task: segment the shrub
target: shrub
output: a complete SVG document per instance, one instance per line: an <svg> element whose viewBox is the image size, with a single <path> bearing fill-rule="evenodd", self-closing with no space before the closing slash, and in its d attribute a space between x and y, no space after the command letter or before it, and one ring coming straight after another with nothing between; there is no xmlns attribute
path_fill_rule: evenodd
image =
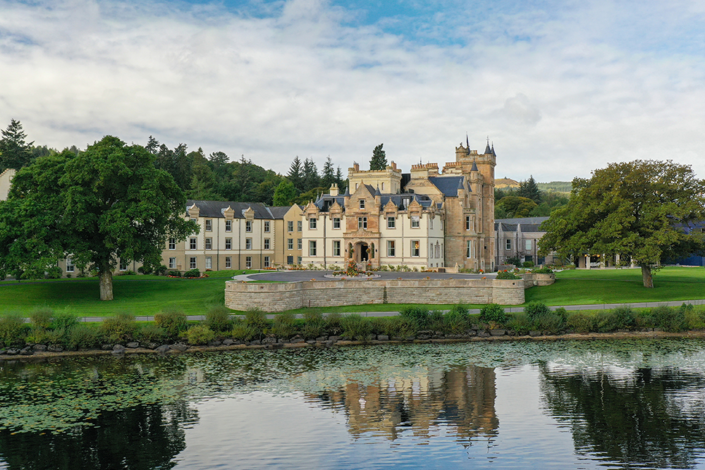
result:
<svg viewBox="0 0 705 470"><path fill-rule="evenodd" d="M378 328L377 333L384 334L393 337L407 337L414 336L418 330L416 323L413 320L399 316L384 318L374 318L372 323L379 325Z"/></svg>
<svg viewBox="0 0 705 470"><path fill-rule="evenodd" d="M204 325L195 325L187 330L186 335L187 342L191 345L206 345L215 338L215 332L211 330L208 326Z"/></svg>
<svg viewBox="0 0 705 470"><path fill-rule="evenodd" d="M436 331L444 331L445 325L446 327L445 321L445 317L442 311L438 310L434 310L429 313L429 329Z"/></svg>
<svg viewBox="0 0 705 470"><path fill-rule="evenodd" d="M168 267L164 265L160 265L159 267L155 269L155 274L160 275L164 275L167 271Z"/></svg>
<svg viewBox="0 0 705 470"><path fill-rule="evenodd" d="M103 341L101 333L99 329L85 324L80 324L71 329L68 333L67 338L67 346L71 349L86 349L98 347Z"/></svg>
<svg viewBox="0 0 705 470"><path fill-rule="evenodd" d="M551 313L550 309L542 302L536 301L532 301L524 308L524 312L532 323L539 317Z"/></svg>
<svg viewBox="0 0 705 470"><path fill-rule="evenodd" d="M46 279L59 279L62 277L63 273L62 269L58 266L54 266L47 269L45 276Z"/></svg>
<svg viewBox="0 0 705 470"><path fill-rule="evenodd" d="M258 308L254 308L256 309L251 309L245 312L245 324L256 329L261 332L262 332L270 326L270 322L267 320L265 312Z"/></svg>
<svg viewBox="0 0 705 470"><path fill-rule="evenodd" d="M538 274L552 274L553 272L553 270L551 268L547 267L543 267L543 268L532 270L533 273Z"/></svg>
<svg viewBox="0 0 705 470"><path fill-rule="evenodd" d="M615 330L619 327L616 315L611 311L600 311L595 315L594 320L594 329L599 332L610 332Z"/></svg>
<svg viewBox="0 0 705 470"><path fill-rule="evenodd" d="M693 304L683 304L680 308L683 310L687 328L690 329L701 329L705 328L705 311L695 311Z"/></svg>
<svg viewBox="0 0 705 470"><path fill-rule="evenodd" d="M685 311L681 308L677 309L663 306L652 309L652 314L655 318L655 321L658 326L664 330L670 332L678 332L684 330L686 327Z"/></svg>
<svg viewBox="0 0 705 470"><path fill-rule="evenodd" d="M54 345L67 345L68 340L68 336L66 330L62 329L53 330L47 331L46 342L45 344Z"/></svg>
<svg viewBox="0 0 705 470"><path fill-rule="evenodd" d="M65 311L62 311L54 313L53 318L51 325L52 329L63 329L67 331L67 332L78 325L79 321L77 315L71 312Z"/></svg>
<svg viewBox="0 0 705 470"><path fill-rule="evenodd" d="M517 313L519 314L514 314L509 317L505 324L507 328L514 331L518 334L525 334L529 332L532 328L531 322L526 314L522 313Z"/></svg>
<svg viewBox="0 0 705 470"><path fill-rule="evenodd" d="M426 308L418 306L408 306L401 309L400 314L401 317L407 318L415 322L419 329L424 329L428 327L429 323L429 312Z"/></svg>
<svg viewBox="0 0 705 470"><path fill-rule="evenodd" d="M549 312L549 313L541 315L535 318L533 322L533 325L536 330L548 332L553 334L557 334L563 330L565 326L565 317L561 315L554 312Z"/></svg>
<svg viewBox="0 0 705 470"><path fill-rule="evenodd" d="M356 314L351 314L343 317L341 321L341 324L343 332L343 336L348 339L354 339L363 341L367 340L372 331L372 324L368 319Z"/></svg>
<svg viewBox="0 0 705 470"><path fill-rule="evenodd" d="M243 322L237 322L234 327L230 334L234 339L244 341L250 341L259 335L259 331L255 328L247 325Z"/></svg>
<svg viewBox="0 0 705 470"><path fill-rule="evenodd" d="M521 265L525 268L530 268L534 266L534 263L531 261L526 261Z"/></svg>
<svg viewBox="0 0 705 470"><path fill-rule="evenodd" d="M140 267L139 267L137 271L141 274L151 274L154 272L154 268L150 265L144 265Z"/></svg>
<svg viewBox="0 0 705 470"><path fill-rule="evenodd" d="M167 337L167 333L165 329L155 324L146 324L141 327L136 331L135 336L136 339L143 343L160 343L164 341Z"/></svg>
<svg viewBox="0 0 705 470"><path fill-rule="evenodd" d="M181 273L178 271L174 270L170 270L168 273L169 276L177 277L181 277Z"/></svg>
<svg viewBox="0 0 705 470"><path fill-rule="evenodd" d="M136 325L134 317L131 313L125 312L121 312L104 320L99 327L107 340L114 343L118 343L131 340L136 329Z"/></svg>
<svg viewBox="0 0 705 470"><path fill-rule="evenodd" d="M43 328L32 328L29 332L24 341L28 344L50 344L49 342L51 338L50 335L51 331Z"/></svg>
<svg viewBox="0 0 705 470"><path fill-rule="evenodd" d="M24 318L18 312L11 312L0 317L0 339L7 347L21 342L24 335L23 334L25 329Z"/></svg>
<svg viewBox="0 0 705 470"><path fill-rule="evenodd" d="M515 280L521 279L521 277L514 274L514 273L510 272L500 271L497 275L496 279Z"/></svg>
<svg viewBox="0 0 705 470"><path fill-rule="evenodd" d="M288 338L294 335L295 329L295 319L294 314L290 313L282 313L275 316L274 321L273 333L277 336L283 338ZM322 319L320 323L322 326Z"/></svg>
<svg viewBox="0 0 705 470"><path fill-rule="evenodd" d="M580 333L586 333L594 330L594 318L590 315L581 312L577 312L569 315L566 322L566 327Z"/></svg>
<svg viewBox="0 0 705 470"><path fill-rule="evenodd" d="M480 317L480 321L487 323L492 322L496 323L503 324L507 321L507 317L504 310L500 305L496 304L490 304L485 306L481 310Z"/></svg>
<svg viewBox="0 0 705 470"><path fill-rule="evenodd" d="M316 311L310 311L310 310L303 313L304 322L303 333L304 337L308 339L314 339L323 335L327 328L327 321L323 317L321 313ZM339 317L338 322L339 324Z"/></svg>
<svg viewBox="0 0 705 470"><path fill-rule="evenodd" d="M614 308L613 313L615 317L615 322L618 329L633 329L636 325L636 315L630 307L619 307L615 309Z"/></svg>
<svg viewBox="0 0 705 470"><path fill-rule="evenodd" d="M163 328L169 338L174 339L178 337L180 333L184 331L188 328L187 317L183 311L177 308L167 308L158 313L154 317L154 319L156 326Z"/></svg>
<svg viewBox="0 0 705 470"><path fill-rule="evenodd" d="M183 275L183 277L188 278L197 278L201 276L201 274L199 270L197 269L192 269L188 271L186 271Z"/></svg>
<svg viewBox="0 0 705 470"><path fill-rule="evenodd" d="M342 333L342 318L341 314L337 313L329 313L325 318L325 329L329 335L338 335ZM304 312L304 317L306 315Z"/></svg>
<svg viewBox="0 0 705 470"><path fill-rule="evenodd" d="M656 319L654 315L652 310L646 310L638 314L635 319L635 323L638 328L654 328L657 326Z"/></svg>
<svg viewBox="0 0 705 470"><path fill-rule="evenodd" d="M453 307L444 317L444 330L449 333L456 334L464 333L470 327L470 317L466 308L459 308Z"/></svg>
<svg viewBox="0 0 705 470"><path fill-rule="evenodd" d="M54 313L52 309L45 307L41 307L39 308L35 308L29 315L32 324L35 328L48 329L51 325L51 320Z"/></svg>
<svg viewBox="0 0 705 470"><path fill-rule="evenodd" d="M233 325L230 315L230 311L224 306L215 306L210 308L206 314L205 324L214 332L223 332L231 330Z"/></svg>

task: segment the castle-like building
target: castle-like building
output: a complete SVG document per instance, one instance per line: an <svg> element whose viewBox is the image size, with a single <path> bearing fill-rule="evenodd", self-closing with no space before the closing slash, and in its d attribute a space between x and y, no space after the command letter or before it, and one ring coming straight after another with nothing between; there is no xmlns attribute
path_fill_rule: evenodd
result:
<svg viewBox="0 0 705 470"><path fill-rule="evenodd" d="M482 154L461 143L455 150L455 161L446 163L440 172L438 163L414 164L410 173L402 173L393 161L384 171L362 171L356 163L349 169L346 193L341 195L334 184L328 193L309 203L303 210L302 264L329 265L344 266L350 259L376 267L383 265L405 265L411 267L456 267L477 270L495 270L494 189L496 157L493 146L488 145Z"/></svg>

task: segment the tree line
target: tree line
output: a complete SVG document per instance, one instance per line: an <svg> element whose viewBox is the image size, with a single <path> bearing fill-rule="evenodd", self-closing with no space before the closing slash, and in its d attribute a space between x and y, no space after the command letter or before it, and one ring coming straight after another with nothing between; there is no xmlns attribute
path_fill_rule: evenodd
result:
<svg viewBox="0 0 705 470"><path fill-rule="evenodd" d="M567 204L570 199L562 193L545 191L540 190L532 175L528 180L520 182L519 188L495 189L495 219L531 217L543 217L550 216L552 211Z"/></svg>

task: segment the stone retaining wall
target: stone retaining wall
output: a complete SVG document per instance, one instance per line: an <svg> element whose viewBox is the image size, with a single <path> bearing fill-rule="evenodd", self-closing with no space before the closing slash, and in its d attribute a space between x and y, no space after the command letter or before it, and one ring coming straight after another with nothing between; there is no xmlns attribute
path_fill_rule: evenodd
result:
<svg viewBox="0 0 705 470"><path fill-rule="evenodd" d="M537 286L545 286L553 284L555 281L555 274L543 274L531 273L527 273L522 275L524 282L526 288Z"/></svg>
<svg viewBox="0 0 705 470"><path fill-rule="evenodd" d="M247 283L227 280L225 292L225 306L235 310L245 310L251 308L258 308L271 313L305 307L328 307L350 305L394 303L451 304L460 302L468 304L480 304L497 303L503 305L516 305L524 303L524 282L516 280L466 279L447 279L443 280L379 280L309 281L289 283Z"/></svg>

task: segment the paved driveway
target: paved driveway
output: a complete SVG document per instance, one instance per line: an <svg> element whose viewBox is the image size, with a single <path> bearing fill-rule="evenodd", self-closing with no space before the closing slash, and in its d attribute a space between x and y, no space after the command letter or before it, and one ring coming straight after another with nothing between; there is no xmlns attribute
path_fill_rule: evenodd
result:
<svg viewBox="0 0 705 470"><path fill-rule="evenodd" d="M234 278L238 280L263 281L270 281L293 282L306 281L314 279L318 281L329 281L334 279L326 278L323 275L330 275L333 271L287 271L285 272L276 272L255 274L243 276L237 276ZM424 279L428 277L431 279L480 279L483 277L494 278L497 274L458 274L442 273L386 272L375 272L381 277L376 279L386 280L402 278L403 279Z"/></svg>

